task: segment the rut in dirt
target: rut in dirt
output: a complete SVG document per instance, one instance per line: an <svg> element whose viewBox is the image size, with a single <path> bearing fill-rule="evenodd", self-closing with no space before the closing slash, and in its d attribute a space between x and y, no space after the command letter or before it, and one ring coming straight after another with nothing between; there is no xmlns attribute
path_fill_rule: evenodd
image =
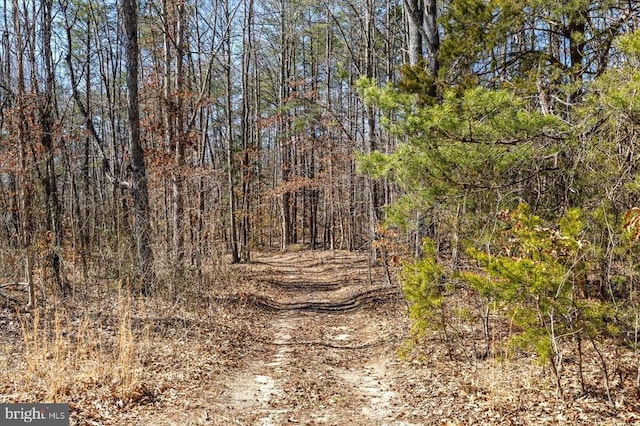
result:
<svg viewBox="0 0 640 426"><path fill-rule="evenodd" d="M247 360L237 374L227 380L220 401L231 418L240 424L278 425L283 424L407 424L399 420L404 410L396 384L390 371L397 364L395 350L402 339L399 327L403 304L400 289L385 282L383 268L369 268L366 258L343 253L305 253L305 255L285 254L258 257L249 267L256 278L256 291L226 300L244 309L253 309L265 322L262 328L257 327L253 342L259 349L257 355Z"/></svg>
<svg viewBox="0 0 640 426"><path fill-rule="evenodd" d="M314 301L312 300L304 302L282 302L258 295L248 295L238 299L260 308L276 311L299 311L316 312L320 313L324 312L343 313L359 309L367 305L390 301L400 300L401 294L397 288L391 287L383 287L379 288L375 288L350 296L347 300L329 301Z"/></svg>

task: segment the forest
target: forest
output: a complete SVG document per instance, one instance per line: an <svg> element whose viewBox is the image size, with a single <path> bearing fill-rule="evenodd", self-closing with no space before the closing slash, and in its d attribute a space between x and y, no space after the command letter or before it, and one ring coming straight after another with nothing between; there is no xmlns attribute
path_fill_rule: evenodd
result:
<svg viewBox="0 0 640 426"><path fill-rule="evenodd" d="M258 310L317 312L330 306L296 299L295 288L312 297L344 285L328 282L308 256L328 265L339 257L354 274L342 280L364 290L339 307L386 303L406 335L397 345L402 359L421 360L434 344L441 348L442 363L535 359L556 399L592 398L613 410L613 425L621 412L638 412L640 390L640 150L640 58L639 3L631 0L359 0L310 1L306 0L0 0L0 295L3 301L0 330L10 343L0 348L0 362L7 364L0 402L31 400L73 401L78 420L92 412L98 424L129 424L93 413L78 395L112 377L105 399L121 401L119 409L161 400L163 388L144 376L143 341L151 346L152 315L213 316L214 305L248 303ZM99 318L110 322L111 343L92 347L115 368L80 385L50 381L62 372L82 369L78 343ZM277 294L255 293L285 283L294 303L274 303ZM291 280L298 275L316 284L316 293ZM391 408L361 422L390 420ZM397 288L403 303L388 301L392 292L377 285ZM301 270L288 270L285 262L297 263L297 252ZM272 412L266 424L285 424ZM22 370L40 379L19 379ZM53 359L60 370L42 367ZM276 346L286 340L274 330ZM238 417L241 425L256 421Z"/></svg>

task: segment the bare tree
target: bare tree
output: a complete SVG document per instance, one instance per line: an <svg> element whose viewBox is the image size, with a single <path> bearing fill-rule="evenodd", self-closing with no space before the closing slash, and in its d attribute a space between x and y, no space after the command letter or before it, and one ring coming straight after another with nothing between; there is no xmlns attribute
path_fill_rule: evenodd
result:
<svg viewBox="0 0 640 426"><path fill-rule="evenodd" d="M122 10L124 18L127 82L128 104L128 117L130 136L131 166L131 182L130 189L134 206L134 234L136 242L137 254L138 274L141 281L141 290L144 294L150 289L151 279L153 275L153 253L151 245L151 233L149 199L147 185L146 166L140 131L140 110L138 96L138 68L139 60L138 31L138 5L136 0L122 0Z"/></svg>
<svg viewBox="0 0 640 426"><path fill-rule="evenodd" d="M39 110L39 116L41 136L41 143L44 149L45 159L45 173L43 177L45 192L45 202L47 213L47 227L50 235L48 259L56 287L64 293L69 293L69 287L63 275L62 268L62 237L63 231L62 227L61 210L55 166L55 152L53 135L55 116L55 76L53 66L51 41L52 31L52 10L53 4L52 0L45 0L41 2L42 12L41 20L42 36L42 47L45 71L45 83L44 92L40 95ZM35 63L31 65L35 69Z"/></svg>
<svg viewBox="0 0 640 426"><path fill-rule="evenodd" d="M30 174L27 156L27 146L25 102L25 80L23 55L24 49L22 34L23 30L20 15L20 8L17 0L12 1L12 11L13 27L16 39L17 76L16 81L17 136L18 142L19 171L16 181L18 206L20 245L24 253L25 263L25 281L28 287L28 301L26 309L35 308L36 301L32 267L33 255L31 245L32 220L31 207L31 194L27 182Z"/></svg>
<svg viewBox="0 0 640 426"><path fill-rule="evenodd" d="M251 230L250 226L251 186L253 178L251 151L255 146L258 104L256 100L257 88L251 74L255 69L255 56L253 28L254 24L254 0L244 0L243 44L242 59L242 115L241 126L242 148L241 177L241 220L239 224L239 252L241 260L250 261L250 248L249 243Z"/></svg>

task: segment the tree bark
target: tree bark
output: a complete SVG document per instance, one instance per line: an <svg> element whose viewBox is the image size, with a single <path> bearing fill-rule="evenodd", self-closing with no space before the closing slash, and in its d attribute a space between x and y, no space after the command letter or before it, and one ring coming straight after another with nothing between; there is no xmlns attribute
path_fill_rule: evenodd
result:
<svg viewBox="0 0 640 426"><path fill-rule="evenodd" d="M54 100L55 80L53 68L51 42L52 30L52 0L42 1L42 37L45 72L45 86L39 105L39 115L41 130L41 143L44 149L45 161L45 173L44 177L45 201L47 216L47 220L49 251L47 257L53 276L55 287L65 295L69 292L69 287L63 276L62 269L62 231L61 208L58 192L54 158L55 158L53 133L55 108Z"/></svg>
<svg viewBox="0 0 640 426"><path fill-rule="evenodd" d="M27 159L27 147L25 123L26 117L24 109L25 85L24 64L22 55L24 47L22 36L23 29L20 20L20 12L18 1L12 0L12 15L14 31L16 36L17 77L16 106L18 118L17 127L19 172L16 181L19 204L19 223L20 245L25 257L25 280L28 286L28 302L26 307L27 311L36 307L35 286L32 275L32 267L31 230L32 226L31 201L31 194L26 180L30 174Z"/></svg>
<svg viewBox="0 0 640 426"><path fill-rule="evenodd" d="M233 133L233 117L232 90L231 53L232 46L230 29L228 27L224 42L225 48L225 62L224 66L225 76L225 104L226 116L227 138L227 180L229 201L230 233L229 237L231 246L232 263L236 263L240 261L238 246L238 240L236 214L236 200L234 176L233 146L234 142ZM225 0L224 6L226 22L230 28L232 18L230 8L229 0Z"/></svg>
<svg viewBox="0 0 640 426"><path fill-rule="evenodd" d="M250 249L249 245L250 231L250 214L252 170L250 152L254 144L254 125L256 116L254 109L257 105L253 102L250 84L252 58L254 54L253 23L254 0L244 0L245 14L243 28L242 78L242 119L241 123L242 145L243 150L241 168L241 210L240 235L240 258L244 261L250 261Z"/></svg>
<svg viewBox="0 0 640 426"><path fill-rule="evenodd" d="M427 57L426 56L427 69L430 75L435 78L437 76L439 69L438 52L440 45L440 40L437 22L437 0L425 0L424 14L423 19L424 39Z"/></svg>
<svg viewBox="0 0 640 426"><path fill-rule="evenodd" d="M136 241L137 259L137 271L140 282L140 291L148 294L153 276L153 254L151 243L150 211L147 184L145 158L141 140L139 103L138 96L138 58L139 54L138 37L138 6L136 0L122 0L122 6L124 19L128 106L128 119L130 135L131 175L131 182L130 191L133 199L134 215L134 236Z"/></svg>
<svg viewBox="0 0 640 426"><path fill-rule="evenodd" d="M411 66L417 66L423 58L423 49L422 34L420 30L420 25L424 12L422 2L422 0L404 0L404 8L407 21L407 49L409 64Z"/></svg>
<svg viewBox="0 0 640 426"><path fill-rule="evenodd" d="M437 76L439 69L438 52L440 45L440 40L437 22L438 11L437 10L437 0L404 0L404 4L405 14L407 18L408 32L408 46L409 66L415 66L424 61L428 73L433 77Z"/></svg>

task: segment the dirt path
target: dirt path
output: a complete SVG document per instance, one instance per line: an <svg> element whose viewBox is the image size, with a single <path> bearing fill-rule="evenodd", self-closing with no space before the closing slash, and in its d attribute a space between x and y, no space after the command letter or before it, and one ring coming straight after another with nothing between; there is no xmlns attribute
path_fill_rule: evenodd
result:
<svg viewBox="0 0 640 426"><path fill-rule="evenodd" d="M395 348L402 337L397 334L401 318L390 314L399 302L396 288L386 287L380 270L370 271L364 259L354 264L353 258L325 257L300 259L291 254L275 258L261 257L254 260L253 273L260 274L259 281L268 284L261 294L247 295L247 306L264 311L265 328L256 332L255 344L261 346L262 350L222 383L223 389L216 401L219 410L226 411L225 420L242 424L274 425L293 424L409 425L400 419L404 411L392 370L397 365Z"/></svg>

